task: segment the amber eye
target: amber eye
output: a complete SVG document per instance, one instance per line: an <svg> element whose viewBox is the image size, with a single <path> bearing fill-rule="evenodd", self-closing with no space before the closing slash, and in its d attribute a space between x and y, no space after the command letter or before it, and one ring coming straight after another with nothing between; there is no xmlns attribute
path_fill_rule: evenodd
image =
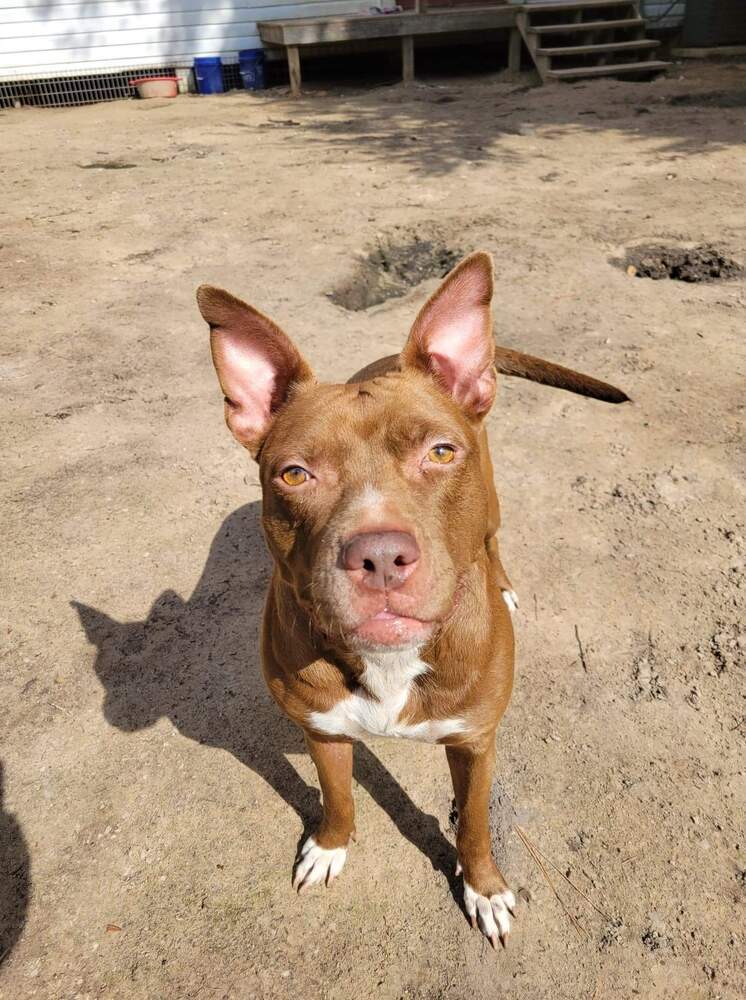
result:
<svg viewBox="0 0 746 1000"><path fill-rule="evenodd" d="M447 464L453 461L455 454L455 448L450 445L441 443L436 445L429 450L428 455L428 459L432 462L439 464Z"/></svg>
<svg viewBox="0 0 746 1000"><path fill-rule="evenodd" d="M310 475L306 470L299 466L290 466L281 473L281 478L286 485L293 486L298 486L310 479Z"/></svg>

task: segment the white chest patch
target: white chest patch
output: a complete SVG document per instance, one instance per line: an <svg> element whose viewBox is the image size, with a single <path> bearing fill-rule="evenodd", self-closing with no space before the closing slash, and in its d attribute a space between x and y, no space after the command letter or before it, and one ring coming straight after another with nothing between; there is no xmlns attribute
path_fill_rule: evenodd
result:
<svg viewBox="0 0 746 1000"><path fill-rule="evenodd" d="M414 679L429 670L429 666L420 659L416 650L373 653L364 658L365 667L360 679L360 688L325 712L313 712L309 714L309 722L314 729L320 732L357 738L367 735L396 737L432 742L464 730L464 721L458 718L427 720L412 725L399 719L409 697Z"/></svg>

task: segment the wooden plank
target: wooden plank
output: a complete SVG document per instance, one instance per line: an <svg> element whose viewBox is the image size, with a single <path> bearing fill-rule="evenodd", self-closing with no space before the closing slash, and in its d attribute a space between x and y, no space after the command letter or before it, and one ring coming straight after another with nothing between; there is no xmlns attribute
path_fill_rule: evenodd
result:
<svg viewBox="0 0 746 1000"><path fill-rule="evenodd" d="M715 57L721 57L746 56L746 45L730 45L726 46L683 48L675 48L671 50L671 55L675 58L690 59L695 59Z"/></svg>
<svg viewBox="0 0 746 1000"><path fill-rule="evenodd" d="M302 45L379 38L428 35L442 33L512 27L516 19L515 7L505 6L499 8L440 12L436 10L426 14L412 14L408 13L380 16L336 17L267 21L258 22L257 27L260 37L269 44Z"/></svg>
<svg viewBox="0 0 746 1000"><path fill-rule="evenodd" d="M546 81L546 71L550 66L550 59L537 55L537 49L539 42L539 36L533 34L528 30L529 20L529 7L523 6L519 11L517 15L517 28L532 59L542 81Z"/></svg>
<svg viewBox="0 0 746 1000"><path fill-rule="evenodd" d="M529 27L527 31L531 34L575 33L582 31L592 31L630 28L643 26L645 22L642 18L631 18L616 20L603 20L592 22L546 25Z"/></svg>
<svg viewBox="0 0 746 1000"><path fill-rule="evenodd" d="M616 65L610 64L601 66L556 70L549 70L546 76L552 79L577 79L606 76L623 75L634 73L647 73L658 72L668 67L670 63L662 61L650 60L650 61Z"/></svg>
<svg viewBox="0 0 746 1000"><path fill-rule="evenodd" d="M523 40L520 32L517 27L510 30L508 56L508 67L511 72L519 72L521 68L521 59Z"/></svg>
<svg viewBox="0 0 746 1000"><path fill-rule="evenodd" d="M279 46L284 44L283 39L284 35L282 27L271 22L261 22L257 24L257 30L262 41L266 44Z"/></svg>
<svg viewBox="0 0 746 1000"><path fill-rule="evenodd" d="M537 2L530 2L524 5L526 10L530 14L560 11L569 11L582 10L588 8L620 7L627 6L636 6L638 0L549 0L545 3Z"/></svg>
<svg viewBox="0 0 746 1000"><path fill-rule="evenodd" d="M537 55L548 56L583 55L590 54L629 50L654 49L660 45L659 40L647 39L639 39L626 41L562 47L541 47L536 50Z"/></svg>
<svg viewBox="0 0 746 1000"><path fill-rule="evenodd" d="M402 78L403 82L408 83L414 81L414 38L410 35L406 35L401 37L402 59Z"/></svg>
<svg viewBox="0 0 746 1000"><path fill-rule="evenodd" d="M300 55L298 47L292 45L287 47L287 56L290 84L290 89L292 96L299 96L301 92L301 72Z"/></svg>

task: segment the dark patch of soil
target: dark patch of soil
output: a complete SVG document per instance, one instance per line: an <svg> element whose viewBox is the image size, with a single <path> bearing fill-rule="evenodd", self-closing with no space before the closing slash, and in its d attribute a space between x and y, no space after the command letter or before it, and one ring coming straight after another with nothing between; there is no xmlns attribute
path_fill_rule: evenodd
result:
<svg viewBox="0 0 746 1000"><path fill-rule="evenodd" d="M727 92L717 91L698 94L682 94L671 97L668 102L672 106L706 106L724 108L746 107L746 89Z"/></svg>
<svg viewBox="0 0 746 1000"><path fill-rule="evenodd" d="M422 238L416 234L408 234L404 240L398 241L394 238L383 239L358 263L353 274L342 282L328 297L335 303L350 311L360 311L402 295L426 279L444 277L455 265L463 255L460 250L450 248L438 238Z"/></svg>
<svg viewBox="0 0 746 1000"><path fill-rule="evenodd" d="M81 163L76 165L82 169L97 169L112 170L131 169L136 167L137 164L119 161L97 161L99 162Z"/></svg>
<svg viewBox="0 0 746 1000"><path fill-rule="evenodd" d="M687 282L707 282L736 277L743 273L743 267L735 261L711 246L703 245L688 249L680 247L671 247L651 245L630 248L625 259L617 262L626 268L628 273L637 277L645 277L657 280L666 278Z"/></svg>

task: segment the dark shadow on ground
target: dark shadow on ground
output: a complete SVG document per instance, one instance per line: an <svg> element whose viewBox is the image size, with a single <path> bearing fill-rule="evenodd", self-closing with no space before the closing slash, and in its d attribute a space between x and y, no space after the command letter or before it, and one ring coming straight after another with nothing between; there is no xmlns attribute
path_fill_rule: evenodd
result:
<svg viewBox="0 0 746 1000"><path fill-rule="evenodd" d="M540 86L530 72L512 79L501 73L468 78L425 76L410 86L381 86L374 81L351 89L332 85L320 92L312 81L302 97L285 105L301 150L305 143L309 166L315 164L313 143L322 145L325 162L353 153L355 161L404 163L418 175L435 177L447 175L465 163L517 165L530 161L535 171L538 140L547 155L551 155L551 143L573 129L582 137L607 130L622 131L629 136L630 161L644 168L652 158L675 159L740 145L743 140L743 74L737 65L696 69L696 78L672 76L652 81L603 80ZM652 139L661 140L654 152L644 143ZM524 141L527 147L525 158L520 149Z"/></svg>
<svg viewBox="0 0 746 1000"><path fill-rule="evenodd" d="M4 802L4 776L2 763L0 763L0 966L10 954L21 935L25 925L31 889L30 864L30 857L26 841L21 826L13 815L5 811Z"/></svg>
<svg viewBox="0 0 746 1000"><path fill-rule="evenodd" d="M306 828L312 827L320 813L319 791L306 785L285 755L306 752L301 731L284 717L266 691L258 656L258 635L264 597L271 569L260 528L260 503L241 506L225 520L215 538L199 582L187 602L171 589L163 592L154 603L146 621L119 623L100 610L75 603L89 641L98 648L94 668L105 692L103 710L108 723L125 732L135 732L153 725L160 717L167 716L184 736L202 745L225 749L263 778L303 820ZM415 805L369 748L359 743L355 748L355 778L394 821L401 833L424 854L454 884L455 851L440 829L438 822Z"/></svg>

